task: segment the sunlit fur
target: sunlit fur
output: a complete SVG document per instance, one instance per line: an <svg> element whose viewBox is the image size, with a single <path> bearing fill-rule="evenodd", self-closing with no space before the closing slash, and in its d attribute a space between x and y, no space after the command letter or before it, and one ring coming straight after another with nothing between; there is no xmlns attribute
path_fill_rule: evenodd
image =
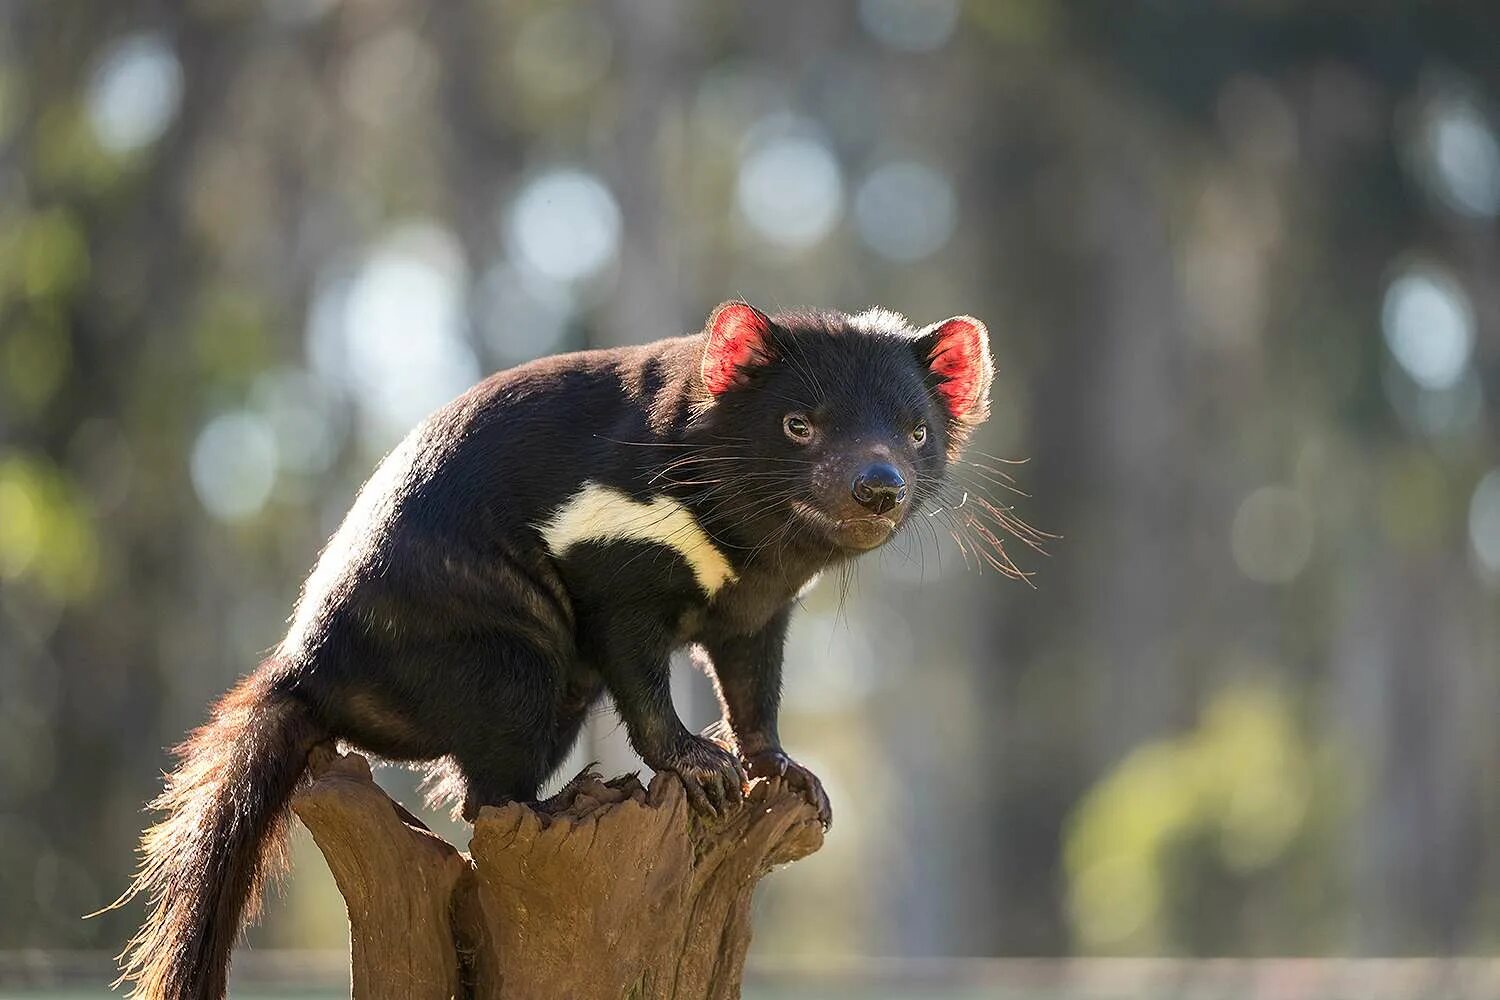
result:
<svg viewBox="0 0 1500 1000"><path fill-rule="evenodd" d="M271 662L236 686L214 707L210 721L192 733L176 751L180 763L150 807L167 815L143 834L141 845L142 866L123 901L144 893L152 909L140 932L129 943L121 978L136 981L131 995L152 998L216 998L224 995L228 953L243 924L255 916L263 880L284 868L287 819L284 805L300 780L310 748L326 736L301 703L278 692L277 666Z"/></svg>

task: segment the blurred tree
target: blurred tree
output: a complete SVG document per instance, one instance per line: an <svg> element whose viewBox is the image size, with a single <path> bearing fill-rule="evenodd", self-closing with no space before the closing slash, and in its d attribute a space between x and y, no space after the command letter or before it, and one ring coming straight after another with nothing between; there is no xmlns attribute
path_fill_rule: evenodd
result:
<svg viewBox="0 0 1500 1000"><path fill-rule="evenodd" d="M1433 5L859 2L699 7L677 0L631 2L204 0L186 2L0 4L0 948L114 946L135 914L78 922L125 882L133 839L167 746L272 643L313 555L392 436L483 371L555 350L678 334L729 294L767 304L890 305L924 322L960 311L984 316L998 336L999 400L964 484L996 492L993 469L1014 472L1036 500L1015 498L1032 521L1065 535L1029 590L973 569L926 527L861 571L863 587L815 594L796 639L787 728L839 797L841 821L826 850L769 895L761 947L784 953L1031 954L1149 949L1188 953L1490 951L1500 940L1496 702L1500 692L1500 487L1481 487L1499 463L1498 14L1480 1ZM304 865L262 939L298 943L333 902L327 880ZM591 753L620 745L603 719Z"/></svg>

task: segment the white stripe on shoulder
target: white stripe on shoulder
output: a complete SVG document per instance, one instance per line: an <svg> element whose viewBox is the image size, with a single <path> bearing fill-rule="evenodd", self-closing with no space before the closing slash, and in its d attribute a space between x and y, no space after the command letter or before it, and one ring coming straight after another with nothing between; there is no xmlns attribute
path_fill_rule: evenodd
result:
<svg viewBox="0 0 1500 1000"><path fill-rule="evenodd" d="M724 555L710 540L687 507L672 498L658 495L648 503L636 500L618 489L588 481L539 528L550 552L560 557L573 545L588 541L639 541L660 544L675 550L689 565L697 581L711 598L725 584L736 580L736 574Z"/></svg>

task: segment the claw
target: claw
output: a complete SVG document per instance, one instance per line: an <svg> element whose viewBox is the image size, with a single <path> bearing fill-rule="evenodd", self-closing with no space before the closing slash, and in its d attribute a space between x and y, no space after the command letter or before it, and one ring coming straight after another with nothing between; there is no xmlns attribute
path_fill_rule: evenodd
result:
<svg viewBox="0 0 1500 1000"><path fill-rule="evenodd" d="M679 777L689 800L694 809L700 812L709 812L711 808L703 791L698 782L690 776L685 776L679 773Z"/></svg>
<svg viewBox="0 0 1500 1000"><path fill-rule="evenodd" d="M826 831L831 828L831 805L819 779L809 770L792 759L778 748L754 754L747 758L748 772L752 777L779 777L784 779L788 786L800 792L813 808L819 821Z"/></svg>
<svg viewBox="0 0 1500 1000"><path fill-rule="evenodd" d="M732 783L731 793L736 804L743 801L746 789L749 783L749 777L746 770L740 762L736 760L734 767L735 776L736 780Z"/></svg>
<svg viewBox="0 0 1500 1000"><path fill-rule="evenodd" d="M746 781L744 769L736 757L715 741L699 737L688 737L679 744L666 760L655 766L676 773L682 782L691 806L699 813L717 818L726 816L732 806L741 802Z"/></svg>
<svg viewBox="0 0 1500 1000"><path fill-rule="evenodd" d="M723 801L723 794L720 782L716 776L708 779L703 782L704 791L711 811L716 817L722 815Z"/></svg>

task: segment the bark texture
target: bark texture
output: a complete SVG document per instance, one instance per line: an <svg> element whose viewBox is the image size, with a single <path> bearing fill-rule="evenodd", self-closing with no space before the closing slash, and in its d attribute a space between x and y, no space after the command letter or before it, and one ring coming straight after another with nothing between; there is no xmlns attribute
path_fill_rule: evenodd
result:
<svg viewBox="0 0 1500 1000"><path fill-rule="evenodd" d="M633 774L606 781L586 772L543 809L517 804L482 809L467 856L431 832L375 785L365 758L321 749L313 755L310 785L295 798L292 808L312 832L346 901L350 920L352 993L356 1000L407 998L651 1000L737 997L751 933L750 906L754 885L774 866L804 857L821 847L823 833L812 806L779 779L754 781L743 805L719 820L694 815L675 776L659 773L646 788Z"/></svg>

